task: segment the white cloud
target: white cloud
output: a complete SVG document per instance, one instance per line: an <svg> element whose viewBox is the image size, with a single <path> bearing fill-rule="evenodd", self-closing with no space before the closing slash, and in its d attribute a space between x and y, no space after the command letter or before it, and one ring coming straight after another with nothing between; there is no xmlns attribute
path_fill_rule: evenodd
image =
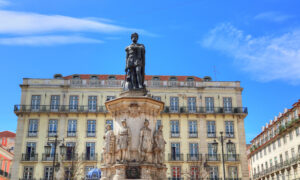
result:
<svg viewBox="0 0 300 180"><path fill-rule="evenodd" d="M148 33L139 29L129 28L111 24L104 21L100 22L101 19L94 20L90 18L76 18L67 16L55 15L46 15L34 13L21 12L0 10L0 34L34 34L38 33L61 32L96 32L107 33L126 32L130 31L131 32L135 31L146 34Z"/></svg>
<svg viewBox="0 0 300 180"><path fill-rule="evenodd" d="M259 14L254 17L254 19L259 20L265 20L275 22L282 22L291 18L292 18L292 16L283 14L279 12L270 11L268 12L264 12Z"/></svg>
<svg viewBox="0 0 300 180"><path fill-rule="evenodd" d="M250 73L252 76L261 81L283 80L293 84L300 84L300 29L295 29L290 32L276 36L267 36L255 37L246 34L228 23L226 24L222 24L211 30L201 43L205 47L224 52L235 59L235 63L243 70Z"/></svg>
<svg viewBox="0 0 300 180"><path fill-rule="evenodd" d="M84 43L102 43L103 41L95 39L88 38L80 36L27 36L23 37L4 38L0 38L0 45L21 45L38 46L42 45L44 46L61 44L65 44Z"/></svg>

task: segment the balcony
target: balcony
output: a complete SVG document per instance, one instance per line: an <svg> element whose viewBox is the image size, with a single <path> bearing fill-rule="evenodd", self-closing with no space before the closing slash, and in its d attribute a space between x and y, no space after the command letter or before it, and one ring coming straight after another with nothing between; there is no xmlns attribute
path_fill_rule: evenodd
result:
<svg viewBox="0 0 300 180"><path fill-rule="evenodd" d="M241 178L225 178L225 180L241 180Z"/></svg>
<svg viewBox="0 0 300 180"><path fill-rule="evenodd" d="M187 154L187 161L202 161L202 155L200 154Z"/></svg>
<svg viewBox="0 0 300 180"><path fill-rule="evenodd" d="M76 137L76 131L67 131L67 137Z"/></svg>
<svg viewBox="0 0 300 180"><path fill-rule="evenodd" d="M88 154L84 153L82 155L82 160L85 161L97 161L97 157L98 157L97 153L92 154Z"/></svg>
<svg viewBox="0 0 300 180"><path fill-rule="evenodd" d="M21 178L18 180L37 180L34 178Z"/></svg>
<svg viewBox="0 0 300 180"><path fill-rule="evenodd" d="M49 154L43 153L42 156L42 161L53 161L54 159L54 154ZM58 161L58 154L55 154L55 160Z"/></svg>
<svg viewBox="0 0 300 180"><path fill-rule="evenodd" d="M107 111L105 107L106 106L98 106L95 108L89 108L89 106L82 106L64 105L56 105L56 108L53 108L53 105L39 105L37 108L35 105L33 109L31 105L15 105L14 107L14 111L16 114L19 113L52 113L50 112L57 113L71 113L69 112L76 113L106 113Z"/></svg>
<svg viewBox="0 0 300 180"><path fill-rule="evenodd" d="M38 154L30 153L32 154L22 154L22 159L20 160L25 161L38 161Z"/></svg>
<svg viewBox="0 0 300 180"><path fill-rule="evenodd" d="M197 138L198 136L198 132L194 131L193 132L189 132L189 138Z"/></svg>
<svg viewBox="0 0 300 180"><path fill-rule="evenodd" d="M220 161L220 154L206 154L205 157L206 157L206 161Z"/></svg>
<svg viewBox="0 0 300 180"><path fill-rule="evenodd" d="M28 131L28 137L37 137L37 135L38 131Z"/></svg>
<svg viewBox="0 0 300 180"><path fill-rule="evenodd" d="M224 107L214 107L210 108L206 107L198 107L190 108L182 106L180 107L175 107L165 106L163 113L167 113L184 114L248 114L248 110L247 107Z"/></svg>
<svg viewBox="0 0 300 180"><path fill-rule="evenodd" d="M184 180L184 178L178 177L169 177L168 180Z"/></svg>
<svg viewBox="0 0 300 180"><path fill-rule="evenodd" d="M226 161L233 162L241 160L240 159L240 158L239 154L224 154L224 160Z"/></svg>
<svg viewBox="0 0 300 180"><path fill-rule="evenodd" d="M68 153L63 155L63 160L66 161L77 161L78 159L78 153Z"/></svg>
<svg viewBox="0 0 300 180"><path fill-rule="evenodd" d="M179 138L180 136L180 132L176 131L171 131L170 134L171 134L171 138Z"/></svg>
<svg viewBox="0 0 300 180"><path fill-rule="evenodd" d="M183 154L168 154L168 160L171 161L184 161Z"/></svg>

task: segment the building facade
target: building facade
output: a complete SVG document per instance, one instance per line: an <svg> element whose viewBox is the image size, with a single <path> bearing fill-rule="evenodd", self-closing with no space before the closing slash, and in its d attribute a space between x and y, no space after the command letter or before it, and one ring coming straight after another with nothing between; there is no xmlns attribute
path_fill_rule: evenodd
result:
<svg viewBox="0 0 300 180"><path fill-rule="evenodd" d="M10 170L12 169L10 169L14 155L13 153L14 149L15 141L16 134L12 132L8 131L2 131L4 132L0 132L0 143L1 141L0 148L0 180L7 180L11 177Z"/></svg>
<svg viewBox="0 0 300 180"><path fill-rule="evenodd" d="M57 136L67 148L61 155L58 148L56 156L60 162L60 167L64 167L66 180L72 174L70 166L79 163L81 168L78 178L83 178L85 173L91 168L100 166L102 144L105 131L105 123L113 124L113 117L106 111L104 103L109 100L117 98L122 90L124 75L75 75L63 77L56 74L53 79L24 79L21 88L22 92L20 105L16 105L14 110L18 118L17 134L13 175L13 179L49 179L52 175L52 162L54 154L54 147L51 143L51 151L45 149L47 142ZM225 171L225 177L229 179L248 179L248 169L244 125L244 119L247 114L247 109L242 106L242 89L239 81L212 81L207 77L203 79L192 76L145 76L145 83L152 98L165 102L165 108L158 118L157 125L162 124L166 143L165 161L168 168L167 176L176 179L201 179L200 169L202 162L206 162L209 177L215 179L222 178ZM222 147L220 131L224 142Z"/></svg>
<svg viewBox="0 0 300 180"><path fill-rule="evenodd" d="M300 100L295 103L291 109L285 109L283 114L281 113L263 127L262 128L262 132L251 141L251 146L249 150L248 159L251 168L250 173L251 179L267 179L286 180L290 180L299 179L300 177L300 127L299 115L300 109Z"/></svg>

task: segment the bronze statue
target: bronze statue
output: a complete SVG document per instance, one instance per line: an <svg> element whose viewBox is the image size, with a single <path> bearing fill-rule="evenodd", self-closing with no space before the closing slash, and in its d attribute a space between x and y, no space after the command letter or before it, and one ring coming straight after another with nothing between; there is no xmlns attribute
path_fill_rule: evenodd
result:
<svg viewBox="0 0 300 180"><path fill-rule="evenodd" d="M126 66L125 70L126 74L126 80L129 85L127 86L129 90L134 89L141 89L145 88L144 84L145 70L145 48L143 44L141 44L137 43L138 39L138 34L134 32L131 36L132 44L126 47L125 52L126 50Z"/></svg>

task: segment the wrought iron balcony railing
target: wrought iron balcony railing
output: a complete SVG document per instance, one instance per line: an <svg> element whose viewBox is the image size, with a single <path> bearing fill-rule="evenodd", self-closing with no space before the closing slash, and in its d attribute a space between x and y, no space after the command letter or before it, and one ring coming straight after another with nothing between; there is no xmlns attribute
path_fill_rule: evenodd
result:
<svg viewBox="0 0 300 180"><path fill-rule="evenodd" d="M38 161L38 154L32 153L28 154L22 154L22 161Z"/></svg>
<svg viewBox="0 0 300 180"><path fill-rule="evenodd" d="M202 155L200 154L187 154L187 161L202 161Z"/></svg>
<svg viewBox="0 0 300 180"><path fill-rule="evenodd" d="M21 178L18 180L37 180L34 178Z"/></svg>
<svg viewBox="0 0 300 180"><path fill-rule="evenodd" d="M206 161L220 161L220 154L206 154L205 157L206 157Z"/></svg>
<svg viewBox="0 0 300 180"><path fill-rule="evenodd" d="M170 153L172 154L168 154L168 160L171 161L184 161L183 154L174 154Z"/></svg>
<svg viewBox="0 0 300 180"><path fill-rule="evenodd" d="M77 161L78 159L78 153L65 153L67 154L63 154L63 160L66 161Z"/></svg>
<svg viewBox="0 0 300 180"><path fill-rule="evenodd" d="M42 161L53 161L54 158L54 154L49 154L43 153L42 156ZM57 162L58 158L58 154L55 154L55 159Z"/></svg>
<svg viewBox="0 0 300 180"><path fill-rule="evenodd" d="M91 154L93 153L88 154L84 153L82 155L82 160L85 161L97 161L98 155L97 153Z"/></svg>
<svg viewBox="0 0 300 180"><path fill-rule="evenodd" d="M168 180L184 180L184 178L178 177L169 177Z"/></svg>
<svg viewBox="0 0 300 180"><path fill-rule="evenodd" d="M70 112L75 113L106 113L107 111L105 107L106 106L98 106L94 108L90 108L89 106L69 105L56 105L54 109L53 105L33 105L35 106L29 105L15 105L14 108L14 112L16 113L25 112L23 113L28 112L26 113L33 112L38 113L45 112L50 113L48 112L66 113Z"/></svg>
<svg viewBox="0 0 300 180"><path fill-rule="evenodd" d="M187 113L206 114L243 114L247 114L248 112L248 111L247 107L208 107L196 107L192 109L187 107L179 107L165 106L163 113Z"/></svg>
<svg viewBox="0 0 300 180"><path fill-rule="evenodd" d="M227 161L239 161L240 159L240 158L239 154L224 154L224 160Z"/></svg>

